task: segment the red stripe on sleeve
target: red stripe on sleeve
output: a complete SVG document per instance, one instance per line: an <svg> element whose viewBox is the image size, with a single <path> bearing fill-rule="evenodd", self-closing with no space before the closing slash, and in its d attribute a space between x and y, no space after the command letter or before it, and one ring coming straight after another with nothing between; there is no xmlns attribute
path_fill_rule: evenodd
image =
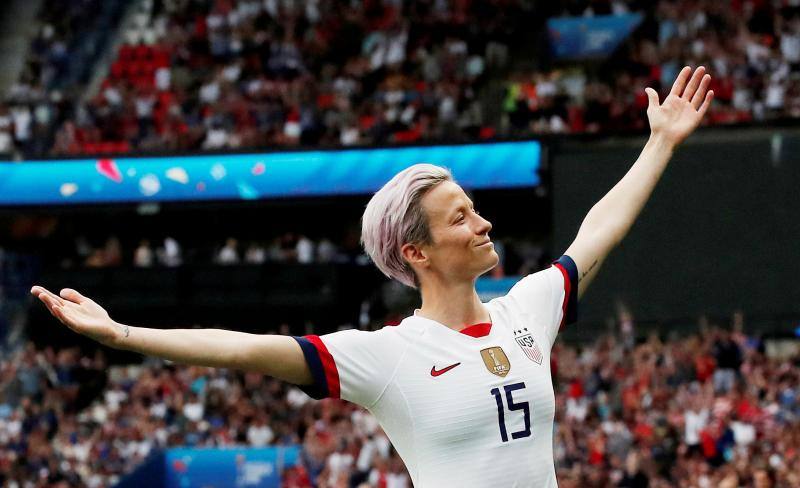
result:
<svg viewBox="0 0 800 488"><path fill-rule="evenodd" d="M306 335L305 337L316 347L324 370L329 392L329 397L334 398L340 398L340 385L338 371L334 359L321 339L316 335Z"/></svg>
<svg viewBox="0 0 800 488"><path fill-rule="evenodd" d="M562 305L562 319L559 325L559 331L561 331L565 323L567 316L567 307L571 289L571 282L567 270L559 263L554 264L561 272L563 276L564 282L565 293Z"/></svg>

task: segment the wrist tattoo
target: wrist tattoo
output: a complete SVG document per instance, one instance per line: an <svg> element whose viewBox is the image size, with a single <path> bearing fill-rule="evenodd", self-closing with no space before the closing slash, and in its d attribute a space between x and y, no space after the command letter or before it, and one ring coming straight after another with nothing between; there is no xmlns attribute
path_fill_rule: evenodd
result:
<svg viewBox="0 0 800 488"><path fill-rule="evenodd" d="M125 338L129 337L130 330L128 325L121 325L123 333Z"/></svg>
<svg viewBox="0 0 800 488"><path fill-rule="evenodd" d="M595 260L593 264L585 271L582 274L581 279L588 275L596 265L598 262L598 260Z"/></svg>

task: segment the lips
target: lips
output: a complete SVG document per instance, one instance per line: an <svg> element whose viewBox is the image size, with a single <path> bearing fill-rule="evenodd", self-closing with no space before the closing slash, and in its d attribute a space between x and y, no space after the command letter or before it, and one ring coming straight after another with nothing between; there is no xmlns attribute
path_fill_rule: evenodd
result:
<svg viewBox="0 0 800 488"><path fill-rule="evenodd" d="M492 242L491 240L488 240L484 242L476 245L476 247L480 247L489 244L493 243Z"/></svg>

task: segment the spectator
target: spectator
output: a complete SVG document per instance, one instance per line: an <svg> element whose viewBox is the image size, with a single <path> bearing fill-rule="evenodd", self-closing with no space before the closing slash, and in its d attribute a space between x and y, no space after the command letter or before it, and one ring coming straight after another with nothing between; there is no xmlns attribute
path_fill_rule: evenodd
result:
<svg viewBox="0 0 800 488"><path fill-rule="evenodd" d="M327 238L323 238L319 243L317 247L317 258L318 262L322 263L326 263L334 261L336 254L337 250L335 245Z"/></svg>
<svg viewBox="0 0 800 488"><path fill-rule="evenodd" d="M10 154L14 148L12 132L12 121L7 109L1 102L0 104L0 154Z"/></svg>
<svg viewBox="0 0 800 488"><path fill-rule="evenodd" d="M178 243L173 237L166 237L164 240L163 247L159 248L157 252L159 264L168 267L176 267L182 265L182 258L180 245Z"/></svg>
<svg viewBox="0 0 800 488"><path fill-rule="evenodd" d="M719 338L715 341L713 350L716 362L716 369L714 372L714 387L717 392L728 392L734 387L741 362L741 352L738 345L732 339L730 333L726 331L722 331Z"/></svg>
<svg viewBox="0 0 800 488"><path fill-rule="evenodd" d="M263 264L266 260L266 252L264 248L258 242L253 241L249 245L246 251L244 259L245 263L257 265Z"/></svg>
<svg viewBox="0 0 800 488"><path fill-rule="evenodd" d="M648 488L649 484L649 477L640 469L638 456L636 452L632 451L627 456L625 464L625 469L623 478L617 484L618 487L631 488Z"/></svg>
<svg viewBox="0 0 800 488"><path fill-rule="evenodd" d="M248 427L247 436L248 443L254 447L263 447L268 445L274 440L274 433L268 424L266 414L262 412L257 415L257 416L254 422Z"/></svg>
<svg viewBox="0 0 800 488"><path fill-rule="evenodd" d="M303 264L308 264L314 262L315 251L313 242L307 237L303 235L300 235L297 240L295 251L297 258L297 262Z"/></svg>
<svg viewBox="0 0 800 488"><path fill-rule="evenodd" d="M118 266L122 264L122 250L120 241L116 236L112 236L107 239L103 252L104 261L103 266Z"/></svg>
<svg viewBox="0 0 800 488"><path fill-rule="evenodd" d="M218 253L215 260L217 264L226 265L239 264L238 244L237 240L233 238L228 238L225 244Z"/></svg>
<svg viewBox="0 0 800 488"><path fill-rule="evenodd" d="M134 252L134 256L133 263L135 267L151 267L153 264L153 253L148 240L142 239Z"/></svg>

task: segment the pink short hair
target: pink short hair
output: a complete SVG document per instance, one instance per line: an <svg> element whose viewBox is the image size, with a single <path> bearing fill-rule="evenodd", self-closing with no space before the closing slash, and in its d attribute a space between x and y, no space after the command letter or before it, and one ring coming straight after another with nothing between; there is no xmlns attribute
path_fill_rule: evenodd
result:
<svg viewBox="0 0 800 488"><path fill-rule="evenodd" d="M432 240L427 217L421 205L421 198L435 186L445 181L454 181L451 172L445 168L429 164L416 164L398 173L377 192L373 196L367 205L362 218L362 232L361 241L366 251L376 265L387 277L395 279L412 288L419 288L418 278L409 264L401 255L401 248L405 243L422 244L430 244Z"/></svg>

